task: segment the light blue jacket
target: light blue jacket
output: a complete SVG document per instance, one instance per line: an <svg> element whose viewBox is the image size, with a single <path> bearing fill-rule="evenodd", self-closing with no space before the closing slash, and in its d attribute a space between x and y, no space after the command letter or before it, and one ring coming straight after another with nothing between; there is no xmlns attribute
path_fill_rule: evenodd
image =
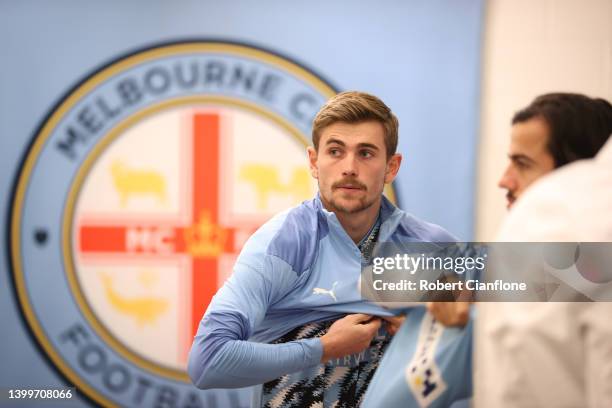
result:
<svg viewBox="0 0 612 408"><path fill-rule="evenodd" d="M387 317L394 313L361 298L358 286L361 269L361 252L339 223L335 214L324 209L318 196L274 217L250 237L237 260L232 275L213 298L201 322L189 356L188 371L193 383L200 388L235 388L264 383L289 373L296 373L320 365L322 346L319 338L305 339L282 344L268 344L295 328L308 323L334 319L350 313L363 313ZM378 242L449 242L457 239L439 226L422 221L394 206L384 197L380 213L381 225Z"/></svg>

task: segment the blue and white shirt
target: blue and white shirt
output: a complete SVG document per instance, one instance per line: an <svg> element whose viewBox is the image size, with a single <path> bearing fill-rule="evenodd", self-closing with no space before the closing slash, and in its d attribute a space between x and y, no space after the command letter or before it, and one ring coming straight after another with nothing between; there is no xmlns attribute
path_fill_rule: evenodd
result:
<svg viewBox="0 0 612 408"><path fill-rule="evenodd" d="M188 371L193 383L200 388L234 388L265 383L254 396L254 406L290 407L300 396L295 390L318 381L324 395L315 396L325 406L332 405L343 406L340 395L364 392L390 337L382 330L362 356L358 355L321 364L322 346L319 338L333 321L347 314L362 313L380 316L392 316L392 312L361 298L358 285L361 271L361 252L343 228L334 213L325 210L318 196L276 216L260 228L246 243L235 264L233 274L213 298L201 322L189 356ZM439 226L422 221L395 207L384 196L380 212L379 242L444 242L455 241L454 237Z"/></svg>
<svg viewBox="0 0 612 408"><path fill-rule="evenodd" d="M472 351L473 319L472 315L465 327L445 327L421 306L410 309L405 321L386 350L384 356L380 361L375 375L368 386L367 392L360 401L362 408L416 407L425 408L469 407L468 399L472 396Z"/></svg>

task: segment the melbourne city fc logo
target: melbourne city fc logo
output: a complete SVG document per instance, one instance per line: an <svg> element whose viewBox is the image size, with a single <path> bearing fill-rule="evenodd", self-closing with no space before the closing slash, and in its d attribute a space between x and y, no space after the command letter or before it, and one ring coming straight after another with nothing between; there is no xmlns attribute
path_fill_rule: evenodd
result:
<svg viewBox="0 0 612 408"><path fill-rule="evenodd" d="M227 279L241 247L253 232L274 214L314 196L317 183L309 176L305 148L310 141L311 122L319 107L336 92L330 85L306 69L278 55L253 47L226 42L193 41L158 46L124 56L89 76L60 101L39 128L26 155L15 186L10 229L11 258L15 285L25 320L46 354L67 380L95 402L105 406L236 406L242 397L234 391L198 391L190 383L185 371L188 352L199 322L217 288Z"/></svg>

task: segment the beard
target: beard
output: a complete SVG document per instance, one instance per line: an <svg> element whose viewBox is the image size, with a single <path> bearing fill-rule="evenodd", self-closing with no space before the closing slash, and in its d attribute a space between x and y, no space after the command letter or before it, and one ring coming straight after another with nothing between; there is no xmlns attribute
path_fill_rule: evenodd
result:
<svg viewBox="0 0 612 408"><path fill-rule="evenodd" d="M351 203L347 203L345 204L341 202L341 199L336 199L332 196L328 203L331 211L336 212L347 214L352 214L360 212L371 207L376 202L376 198L370 198L368 201L368 197L363 197L356 199L350 199Z"/></svg>
<svg viewBox="0 0 612 408"><path fill-rule="evenodd" d="M352 214L358 213L367 209L374 205L382 193L382 189L380 194L369 197L367 193L368 191L367 186L353 179L343 179L331 185L331 191L328 197L319 186L319 190L321 193L321 197L327 209L335 213ZM344 185L349 185L360 189L364 194L359 197L351 197L351 193L345 193L337 190Z"/></svg>

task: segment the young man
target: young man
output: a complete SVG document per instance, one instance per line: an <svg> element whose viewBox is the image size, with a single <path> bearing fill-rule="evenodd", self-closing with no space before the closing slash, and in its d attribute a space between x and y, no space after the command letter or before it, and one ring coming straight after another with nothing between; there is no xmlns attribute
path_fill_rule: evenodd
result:
<svg viewBox="0 0 612 408"><path fill-rule="evenodd" d="M398 136L398 119L380 99L361 92L346 92L333 97L318 113L313 124L313 146L307 149L312 176L318 180L319 193L315 198L276 216L262 227L249 239L236 262L232 276L214 297L202 320L190 354L188 370L193 383L200 388L228 388L262 384L253 397L256 406L357 406L390 339L389 332L395 331L401 320L382 308L362 300L358 287L362 259L368 260L375 242L398 239L447 242L455 239L439 226L424 222L394 207L383 195L384 185L394 181L403 158L396 151ZM389 330L380 329L381 321L378 315L388 319Z"/></svg>
<svg viewBox="0 0 612 408"><path fill-rule="evenodd" d="M592 99L582 95L557 93L539 96L530 106L514 115L509 157L511 161L499 185L507 190L508 206L514 207L499 233L497 241L504 242L612 241L612 105L603 99ZM610 303L484 303L479 305L476 338L476 370L475 401L477 407L545 407L610 406L612 402L612 329ZM597 159L579 162L557 171L552 171L576 160L594 157L600 149Z"/></svg>

